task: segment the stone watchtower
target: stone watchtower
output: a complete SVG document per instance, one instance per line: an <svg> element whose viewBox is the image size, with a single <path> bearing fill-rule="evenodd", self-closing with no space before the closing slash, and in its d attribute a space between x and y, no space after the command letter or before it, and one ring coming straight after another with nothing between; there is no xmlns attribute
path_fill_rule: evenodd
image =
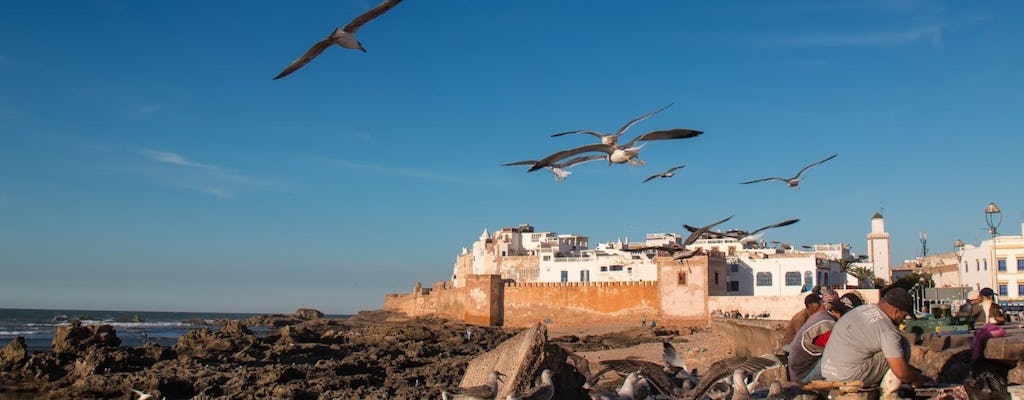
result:
<svg viewBox="0 0 1024 400"><path fill-rule="evenodd" d="M890 256L890 244L889 233L885 232L884 223L884 219L880 212L876 212L872 218L871 223L871 231L867 236L867 246L869 258L868 263L870 263L876 277L883 279L887 282L891 281Z"/></svg>

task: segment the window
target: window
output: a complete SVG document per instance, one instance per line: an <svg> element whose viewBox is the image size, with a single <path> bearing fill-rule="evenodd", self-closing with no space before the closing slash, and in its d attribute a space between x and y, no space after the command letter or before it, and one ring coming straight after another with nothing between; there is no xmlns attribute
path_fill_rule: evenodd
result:
<svg viewBox="0 0 1024 400"><path fill-rule="evenodd" d="M980 260L976 260L976 271L980 271Z"/></svg>
<svg viewBox="0 0 1024 400"><path fill-rule="evenodd" d="M580 273L580 281L582 282L586 282L590 281L589 276L589 270L581 270Z"/></svg>
<svg viewBox="0 0 1024 400"><path fill-rule="evenodd" d="M812 277L812 273L809 271L805 271L804 274L804 286L809 289L813 287L814 283Z"/></svg>
<svg viewBox="0 0 1024 400"><path fill-rule="evenodd" d="M714 274L714 284L717 285L719 284L719 274L720 273L716 272Z"/></svg>
<svg viewBox="0 0 1024 400"><path fill-rule="evenodd" d="M727 287L727 291L734 292L738 292L739 290L739 281L729 281Z"/></svg>
<svg viewBox="0 0 1024 400"><path fill-rule="evenodd" d="M627 273L631 274L633 272L633 268L632 267L628 267L627 269Z"/></svg>
<svg viewBox="0 0 1024 400"><path fill-rule="evenodd" d="M1006 259L998 259L997 262L997 267L998 271L1003 271L1004 273L1007 269L1006 264Z"/></svg>
<svg viewBox="0 0 1024 400"><path fill-rule="evenodd" d="M800 286L801 282L801 274L798 272L790 271L785 273L785 282L786 286Z"/></svg>
<svg viewBox="0 0 1024 400"><path fill-rule="evenodd" d="M600 269L601 272L606 272L608 271L608 267L606 266L601 266Z"/></svg>
<svg viewBox="0 0 1024 400"><path fill-rule="evenodd" d="M772 274L769 272L758 272L756 275L756 282L757 286L772 286Z"/></svg>
<svg viewBox="0 0 1024 400"><path fill-rule="evenodd" d="M1024 257L1017 259L1017 271L1020 272L1024 272ZM1024 293L1021 293L1021 295L1024 295Z"/></svg>
<svg viewBox="0 0 1024 400"><path fill-rule="evenodd" d="M543 260L546 261L550 261L551 257L549 255L545 255L544 257L543 255Z"/></svg>
<svg viewBox="0 0 1024 400"><path fill-rule="evenodd" d="M687 285L687 273L680 270L677 274L677 284L678 286L682 286Z"/></svg>
<svg viewBox="0 0 1024 400"><path fill-rule="evenodd" d="M999 283L998 286L998 295L1001 296L1007 296L1008 294L1008 285L1005 283Z"/></svg>
<svg viewBox="0 0 1024 400"><path fill-rule="evenodd" d="M737 273L739 269L739 265L737 264L730 264L730 272Z"/></svg>
<svg viewBox="0 0 1024 400"><path fill-rule="evenodd" d="M568 280L568 272L564 270L562 271L560 271L560 281L563 282L567 282Z"/></svg>
<svg viewBox="0 0 1024 400"><path fill-rule="evenodd" d="M984 259L983 262L983 266L985 271L987 271L987 259Z"/></svg>
<svg viewBox="0 0 1024 400"><path fill-rule="evenodd" d="M1019 283L1018 286L1018 297L1024 297L1024 283Z"/></svg>
<svg viewBox="0 0 1024 400"><path fill-rule="evenodd" d="M621 265L611 265L609 268L610 271L616 272L620 272L623 270L623 266Z"/></svg>
<svg viewBox="0 0 1024 400"><path fill-rule="evenodd" d="M964 261L964 273L969 272L968 267L968 262L966 261Z"/></svg>

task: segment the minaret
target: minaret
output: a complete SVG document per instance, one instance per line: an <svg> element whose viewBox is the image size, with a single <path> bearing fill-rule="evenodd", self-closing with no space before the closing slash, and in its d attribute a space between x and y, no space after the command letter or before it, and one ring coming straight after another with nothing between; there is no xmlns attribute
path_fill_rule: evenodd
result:
<svg viewBox="0 0 1024 400"><path fill-rule="evenodd" d="M890 257L890 244L889 235L884 228L884 219L880 212L876 212L872 218L871 223L871 231L867 236L867 245L869 258L868 262L871 263L875 276L889 282L891 281Z"/></svg>

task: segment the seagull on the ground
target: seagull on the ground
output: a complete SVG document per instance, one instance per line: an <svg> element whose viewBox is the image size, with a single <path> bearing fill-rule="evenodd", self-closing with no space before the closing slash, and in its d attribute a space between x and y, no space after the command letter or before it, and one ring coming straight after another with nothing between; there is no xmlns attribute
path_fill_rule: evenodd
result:
<svg viewBox="0 0 1024 400"><path fill-rule="evenodd" d="M541 374L541 384L518 394L509 394L506 398L506 400L551 400L554 396L555 390L552 378L552 371L549 369L544 369Z"/></svg>
<svg viewBox="0 0 1024 400"><path fill-rule="evenodd" d="M707 231L708 234L719 238L724 237L733 238L738 240L743 245L754 243L762 238L766 230L773 228L781 227L791 225L799 221L799 219L790 219L759 228L753 231L749 232L742 230L731 230L723 233ZM687 225L684 225L684 228L691 232L698 230L699 228Z"/></svg>
<svg viewBox="0 0 1024 400"><path fill-rule="evenodd" d="M742 184L747 184L775 180L781 181L787 183L787 185L795 190L799 190L799 183L802 173L815 166L835 158L837 154L832 155L819 161L809 164L802 169L794 176L790 178L768 177L740 183Z"/></svg>
<svg viewBox="0 0 1024 400"><path fill-rule="evenodd" d="M663 395L673 395L677 389L681 387L680 384L674 381L673 377L658 364L653 362L636 359L628 358L626 359L604 360L599 363L605 368L598 374L602 374L609 370L613 370L622 374L627 374L632 372L636 372L646 379L649 386L654 386L655 390L659 392Z"/></svg>
<svg viewBox="0 0 1024 400"><path fill-rule="evenodd" d="M700 379L700 383L690 396L691 399L698 400L717 382L733 374L738 370L753 375L753 380L756 381L758 376L763 370L773 366L780 365L778 360L762 357L737 356L720 360L713 363L708 367ZM734 392L736 389L736 385L743 386L745 391L747 388L743 382L741 377L738 384L734 382Z"/></svg>
<svg viewBox="0 0 1024 400"><path fill-rule="evenodd" d="M696 369L691 369L687 367L685 360L676 350L674 346L669 341L663 341L663 353L662 358L667 367L666 368L667 371L674 374L675 378L682 381L682 388L689 391L699 383Z"/></svg>
<svg viewBox="0 0 1024 400"><path fill-rule="evenodd" d="M505 382L500 378L505 375L494 369L490 374L490 380L486 384L465 388L455 389L451 395L447 391L442 391L442 397L444 400L455 399L480 400L493 400L497 396L498 390L498 382Z"/></svg>
<svg viewBox="0 0 1024 400"><path fill-rule="evenodd" d="M305 53L290 64L280 73L274 79L276 80L287 76L308 63L333 44L349 49L356 49L366 52L366 50L363 46L355 37L357 30L366 23L375 18L383 14L403 0L385 0L375 7L363 13L341 28L335 28L331 34L315 44Z"/></svg>
<svg viewBox="0 0 1024 400"><path fill-rule="evenodd" d="M745 373L743 369L736 368L733 373L732 378L733 392L731 400L751 400L751 394L748 387L744 381Z"/></svg>
<svg viewBox="0 0 1024 400"><path fill-rule="evenodd" d="M680 166L671 167L666 171L656 174L650 176L646 178L643 182L644 183L657 178L669 178L675 175L674 171L679 169L685 167L685 165L678 165Z"/></svg>
<svg viewBox="0 0 1024 400"><path fill-rule="evenodd" d="M590 391L589 395L592 400L640 400L640 398L636 396L645 389L641 387L644 383L640 378L638 372L631 372L625 379L619 390L615 393L602 391Z"/></svg>
<svg viewBox="0 0 1024 400"><path fill-rule="evenodd" d="M647 141L691 138L701 135L703 131L681 128L665 130L653 131L638 136L624 145L600 144L586 145L554 153L540 160L527 171L531 172L540 169L566 158L589 152L605 152L609 164L628 162L634 166L647 164L637 156ZM635 144L645 142L639 145Z"/></svg>
<svg viewBox="0 0 1024 400"><path fill-rule="evenodd" d="M130 388L130 391L139 396L136 400L148 400L153 399L153 395L148 393L143 392L132 388Z"/></svg>
<svg viewBox="0 0 1024 400"><path fill-rule="evenodd" d="M552 134L551 137L556 137L569 134L580 133L589 134L598 137L602 144L612 145L616 144L619 136L620 136L633 125L654 115L673 105L671 103L661 108L641 116L629 121L625 124L616 132L612 134L607 134L589 130L574 130Z"/></svg>
<svg viewBox="0 0 1024 400"><path fill-rule="evenodd" d="M730 220L732 216L726 218L697 229L684 241L680 244L673 242L667 245L657 246L643 246L634 250L661 250L671 253L674 260L681 260L689 258L697 254L700 249L691 250L686 248L700 238L700 236L715 226Z"/></svg>
<svg viewBox="0 0 1024 400"><path fill-rule="evenodd" d="M562 163L555 163L547 166L555 176L555 180L559 182L564 181L572 172L567 170L570 167L582 163L606 158L606 156L598 155L589 155L576 157ZM539 161L536 160L526 160L503 164L503 166L534 165Z"/></svg>

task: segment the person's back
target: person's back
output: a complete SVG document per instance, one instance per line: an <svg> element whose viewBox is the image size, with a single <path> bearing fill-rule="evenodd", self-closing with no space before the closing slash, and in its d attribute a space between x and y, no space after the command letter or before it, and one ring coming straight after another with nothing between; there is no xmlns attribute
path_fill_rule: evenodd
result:
<svg viewBox="0 0 1024 400"><path fill-rule="evenodd" d="M840 318L833 327L829 341L822 354L821 367L823 377L830 381L844 381L861 380L867 385L874 385L879 382L868 382L869 378L875 375L881 376L885 371L878 372L865 367L870 359L880 352L887 358L903 357L903 350L900 344L902 336L887 315L875 304L868 304L856 308Z"/></svg>
<svg viewBox="0 0 1024 400"><path fill-rule="evenodd" d="M820 310L822 306L822 297L816 294L811 293L804 297L805 308L794 314L786 328L781 342L783 345L784 350L788 351L788 345L793 339L798 331L808 319L812 315Z"/></svg>

